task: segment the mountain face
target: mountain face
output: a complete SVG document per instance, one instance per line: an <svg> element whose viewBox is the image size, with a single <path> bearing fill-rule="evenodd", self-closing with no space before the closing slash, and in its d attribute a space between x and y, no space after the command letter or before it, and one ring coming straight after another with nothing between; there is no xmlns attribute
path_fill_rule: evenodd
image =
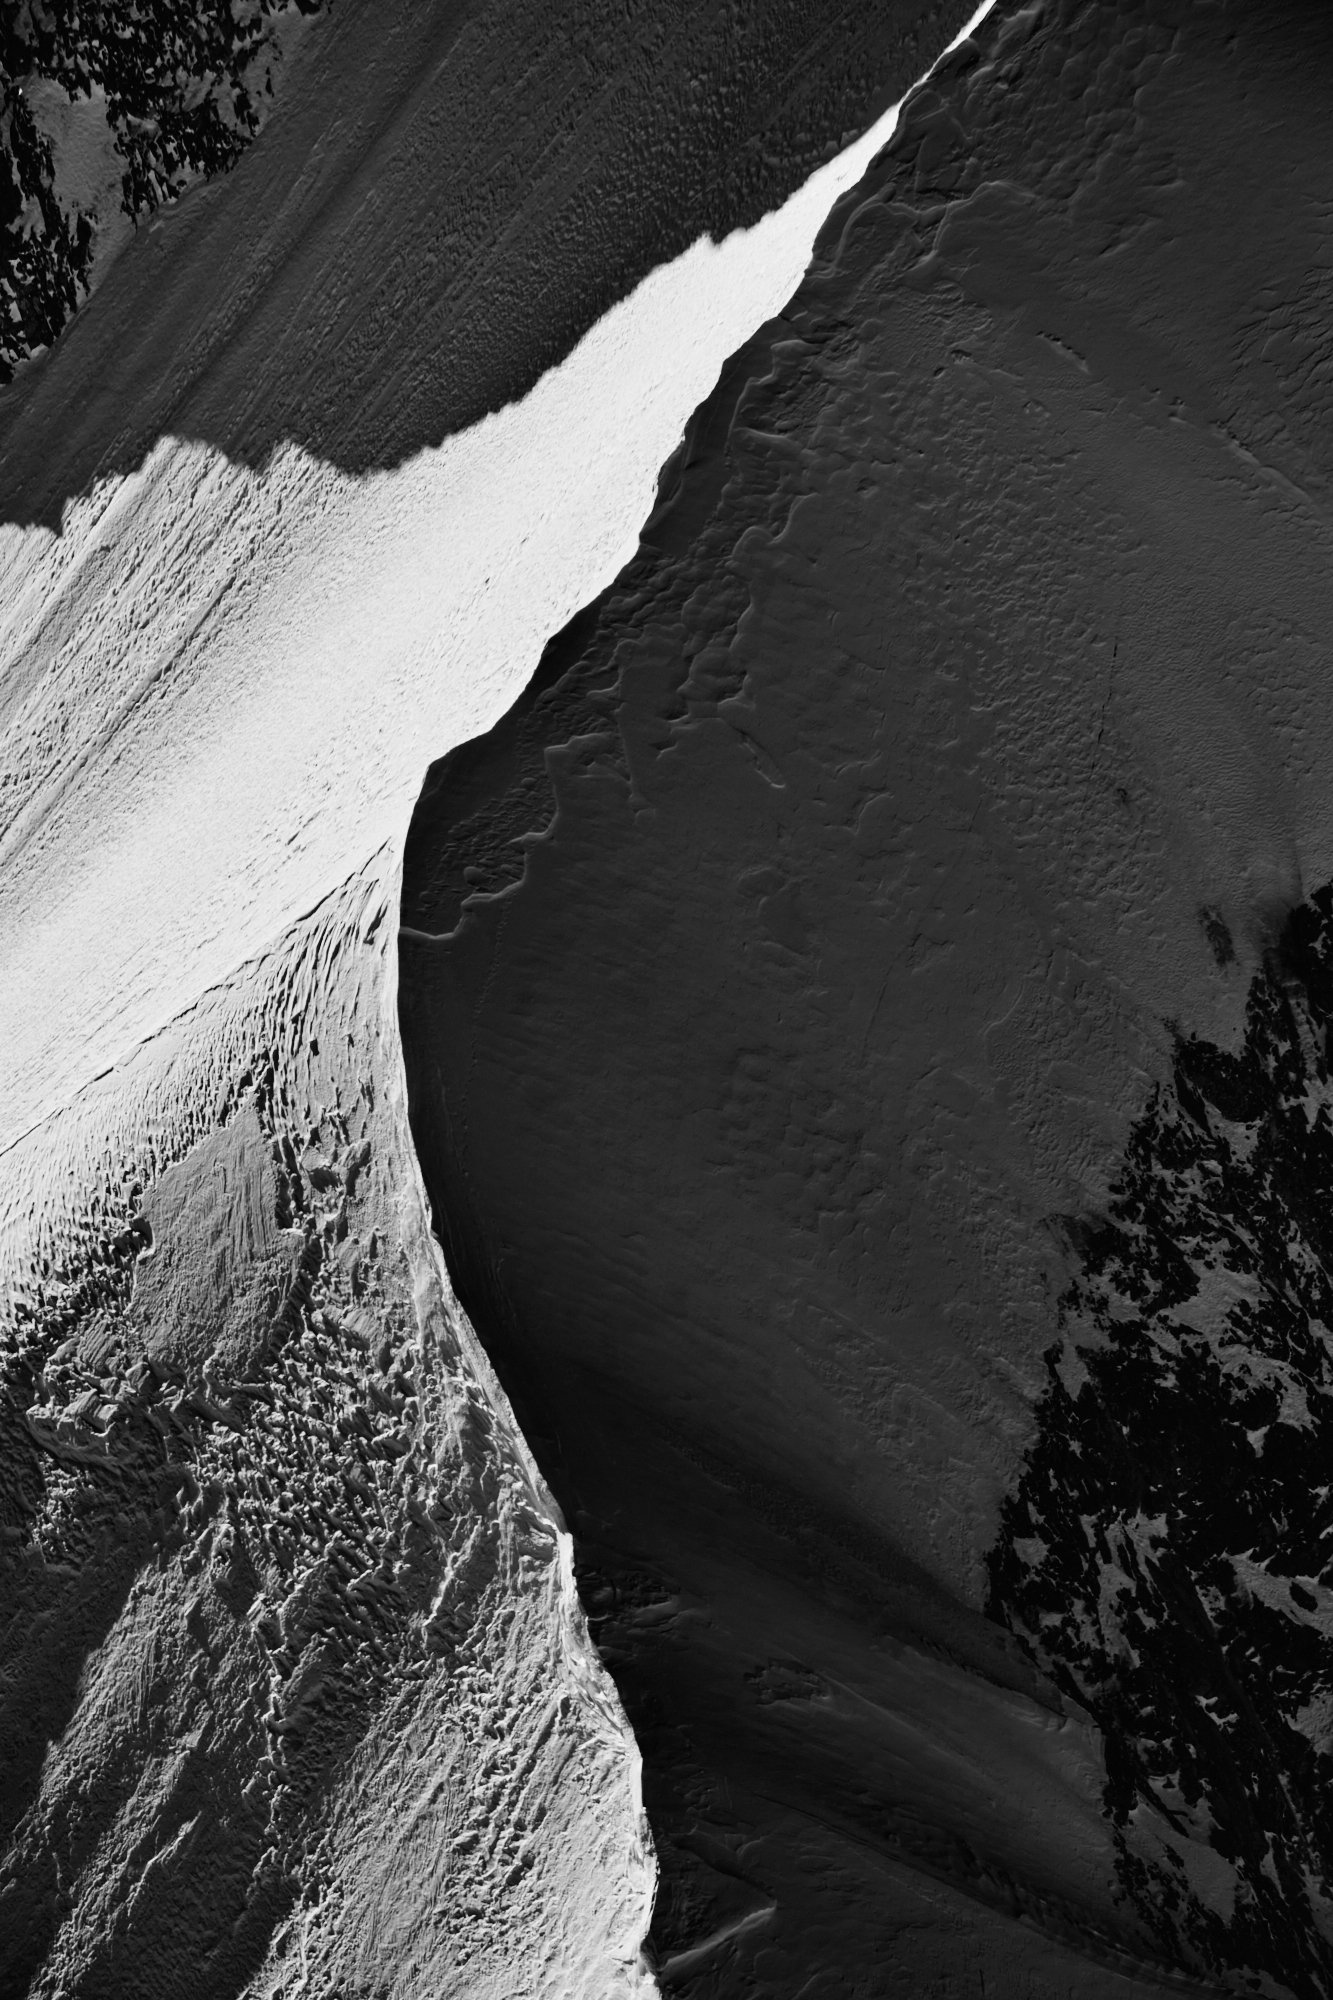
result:
<svg viewBox="0 0 1333 2000"><path fill-rule="evenodd" d="M442 1265L408 1128L396 999L401 844L429 757L489 729L527 679L547 639L616 575L650 506L656 474L724 359L798 281L819 219L874 148L838 152L848 127L902 92L960 23L963 8L605 10L554 36L548 10L338 3L285 41L272 113L231 164L140 218L60 335L0 392L0 1048L0 1554L0 1991L47 1996L418 1996L621 2000L653 1989L640 1949L655 1892L636 1744L576 1597L567 1528ZM62 202L85 167L115 194L109 83L75 101L55 74L21 80ZM153 31L139 5L14 15L14 33L112 34L125 55ZM169 33L158 50L186 98L195 87ZM47 212L30 188L19 234L36 246ZM732 227L794 186L794 196L744 233ZM705 223L727 239L670 255Z"/></svg>
<svg viewBox="0 0 1333 2000"><path fill-rule="evenodd" d="M471 1336L435 1272L394 1088L396 1053L385 966L393 919L382 879L369 867L280 943L123 1060L32 1144L7 1149L12 1180L44 1212L46 1255L6 1327L4 1431L4 1859L0 1877L0 1965L7 1994L279 1994L294 1978L327 1993L560 1990L592 1996L630 1992L651 1877L636 1835L632 1745L587 1656L548 1504L470 1352ZM12 1198L3 1219L12 1264L16 1233Z"/></svg>
<svg viewBox="0 0 1333 2000"><path fill-rule="evenodd" d="M999 12L911 103L902 132L832 215L796 297L733 358L669 467L634 561L561 633L509 715L433 767L407 839L399 1002L415 1142L453 1279L574 1534L579 1592L644 1756L644 1800L662 1871L650 1942L662 1989L705 1995L1066 1994L1187 1987L1318 1995L1330 1978L1324 1418L1328 1379L1330 631L1328 16L1311 6L1048 3Z"/></svg>
<svg viewBox="0 0 1333 2000"><path fill-rule="evenodd" d="M57 358L37 360L0 398L0 515L59 526L62 505L104 474L133 472L163 434L202 441L255 468L287 441L355 474L397 466L526 394L621 297L699 238L753 225L890 108L925 71L972 11L966 0L773 0L625 8L614 0L582 0L559 24L529 0L341 0L312 14L106 0L95 8L51 3L20 9L0 57L6 97L0 111L1 226L6 226L7 366L52 337L72 309L98 241L79 204L93 181L108 255L97 268L96 313L78 312Z"/></svg>
<svg viewBox="0 0 1333 2000"><path fill-rule="evenodd" d="M891 145L838 150L933 63L965 5L588 5L558 20L517 0L198 9L26 0L0 23L5 387L0 388L0 1560L0 1991L58 2000L423 1999L1096 2000L1194 1990L1321 1997L1333 1979L1328 1414L1333 1387L1333 861L1329 364L1333 18L1306 0L1040 0L998 7L912 97Z"/></svg>

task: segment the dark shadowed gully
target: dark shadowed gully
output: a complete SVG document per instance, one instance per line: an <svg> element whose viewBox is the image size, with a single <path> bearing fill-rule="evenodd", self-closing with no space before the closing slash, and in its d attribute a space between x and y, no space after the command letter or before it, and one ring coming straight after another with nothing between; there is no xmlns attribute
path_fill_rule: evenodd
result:
<svg viewBox="0 0 1333 2000"><path fill-rule="evenodd" d="M404 877L400 1002L415 1138L453 1275L573 1529L585 1604L638 1736L662 1880L652 1939L663 1987L693 1996L1082 1996L1190 1985L1315 1995L1330 1982L1333 1600L1325 1586L1330 1314L1327 894L1333 867L1329 306L1333 299L1333 19L1311 5L1051 2L999 17L915 100L900 138L834 213L797 298L734 359L671 465L636 560L550 648L531 689L494 732L433 768L414 818Z"/></svg>
<svg viewBox="0 0 1333 2000"><path fill-rule="evenodd" d="M246 26L164 44L168 74L110 58L151 25L152 8L119 0L79 13L62 2L51 11L61 31L0 40L0 64L34 63L50 124L98 85L124 153L125 200L141 224L55 346L0 391L0 518L59 525L62 503L100 475L135 468L162 434L200 439L253 466L289 440L352 472L392 466L520 396L650 270L697 240L755 222L901 96L970 15L970 0L744 0L647 7L583 0L560 17L525 0L338 0L307 23L277 8L286 53L277 61L257 19ZM62 176L30 114L38 89L0 71L0 226L18 345L52 337L76 300L93 244L73 195L62 209L51 188ZM279 86L276 107L254 139L260 72ZM213 174L166 207L180 167ZM202 65L211 88L193 87L191 64Z"/></svg>

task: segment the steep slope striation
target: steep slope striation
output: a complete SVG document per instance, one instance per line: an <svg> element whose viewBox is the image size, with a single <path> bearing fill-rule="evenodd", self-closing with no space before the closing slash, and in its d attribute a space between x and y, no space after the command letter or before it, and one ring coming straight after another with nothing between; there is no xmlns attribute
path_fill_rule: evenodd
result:
<svg viewBox="0 0 1333 2000"><path fill-rule="evenodd" d="M1283 947L1316 921L1288 915L1332 875L1328 370L1331 31L1317 8L1050 0L994 21L913 101L900 135L833 215L797 297L733 359L669 468L634 562L560 637L512 713L431 771L405 857L400 1005L416 1144L452 1275L574 1532L581 1595L638 1737L662 1877L652 1935L662 1984L694 1995L1067 1994L1197 1980L1307 1994L1326 1982L1328 1853L1320 1813L1324 1638L1314 1479L1328 1337L1321 1318L1322 990Z"/></svg>
<svg viewBox="0 0 1333 2000"><path fill-rule="evenodd" d="M520 689L548 636L615 575L650 504L656 472L728 352L791 291L833 196L857 178L875 142L839 154L764 221L657 268L519 402L423 451L419 404L468 385L458 352L532 376L597 302L602 258L553 260L551 285L522 248L585 234L575 195L654 206L664 159L611 122L574 190L564 117L577 99L596 128L604 101L577 97L585 55L533 16L424 7L339 6L309 32L270 124L234 169L153 218L47 356L19 372L2 409L12 516L0 529L0 1046L1 1756L0 1989L51 1997L291 1995L611 2000L652 1989L640 1952L655 1870L640 1811L638 1752L573 1590L568 1534L432 1243L406 1117L396 1006L400 847L427 756L487 728ZM362 478L289 442L256 469L202 437L159 434L203 382L230 424L319 390L342 443L358 435L410 460ZM452 291L430 259L432 221L483 188L484 223ZM729 146L771 129L748 92L779 88L763 65L731 78ZM469 105L491 136L489 176L449 136ZM784 63L836 18L810 8ZM556 162L534 208L536 161ZM255 420L258 457L278 433Z"/></svg>
<svg viewBox="0 0 1333 2000"><path fill-rule="evenodd" d="M118 0L81 9L69 0L38 0L9 8L0 24L0 302L0 382L11 381L15 368L52 343L136 225L201 177L228 171L266 121L284 48L322 0L243 0L227 8L183 7L158 0Z"/></svg>
<svg viewBox="0 0 1333 2000"><path fill-rule="evenodd" d="M253 468L286 440L352 472L394 466L528 392L618 298L698 238L754 224L901 97L970 15L968 0L799 0L627 8L611 0L583 0L559 22L529 0L343 0L287 38L280 106L228 172L147 215L60 343L0 396L0 518L59 524L62 504L101 474L133 471L163 433L205 442Z"/></svg>

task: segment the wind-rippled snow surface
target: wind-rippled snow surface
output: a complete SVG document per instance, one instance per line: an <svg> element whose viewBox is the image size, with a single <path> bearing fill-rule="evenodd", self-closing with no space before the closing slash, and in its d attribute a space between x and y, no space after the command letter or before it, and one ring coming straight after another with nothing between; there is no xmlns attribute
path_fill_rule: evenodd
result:
<svg viewBox="0 0 1333 2000"><path fill-rule="evenodd" d="M832 215L796 297L737 355L692 425L632 564L554 642L527 692L490 735L441 761L423 792L405 857L401 1016L418 1153L456 1281L568 1518L592 1628L636 1730L662 1881L652 1931L663 1983L704 1996L1089 1996L1190 1985L1319 1999L1333 1975L1330 1554L1330 945L1333 544L1330 402L1332 22L1317 6L1058 1L1005 11L913 101L900 136Z"/></svg>
<svg viewBox="0 0 1333 2000"><path fill-rule="evenodd" d="M233 174L132 243L53 352L10 391L0 481L12 521L3 535L0 1041L5 1049L0 1236L6 1313L3 1502L8 1578L0 1716L7 1757L0 1944L5 1990L46 1995L536 1995L605 2000L652 1984L640 1956L655 1874L639 1805L637 1748L582 1622L561 1520L447 1282L408 1134L395 1012L400 843L427 763L507 708L555 631L617 572L651 506L657 473L728 353L791 292L828 205L862 170L888 126L841 154L757 228L695 247L653 274L523 399L453 435L409 426L383 461L343 470L275 427L261 449L221 450L207 400L281 286L274 244L314 186L325 246L351 243L343 302L375 271L398 284L435 199L412 136L358 127L353 100L278 201L279 117ZM357 424L365 350L343 327L344 391ZM368 224L381 188L415 178L417 206ZM157 395L202 417L178 436L152 434ZM137 286L157 346L122 342ZM294 132L320 126L309 92L289 108ZM286 362L244 377L261 399Z"/></svg>

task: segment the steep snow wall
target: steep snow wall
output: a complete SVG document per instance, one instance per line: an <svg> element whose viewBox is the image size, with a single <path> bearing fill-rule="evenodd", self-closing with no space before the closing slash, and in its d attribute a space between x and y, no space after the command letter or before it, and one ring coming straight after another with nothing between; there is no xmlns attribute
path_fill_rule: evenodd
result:
<svg viewBox="0 0 1333 2000"><path fill-rule="evenodd" d="M913 101L903 132L832 215L801 290L734 360L689 431L633 564L553 644L523 699L488 738L446 758L423 793L405 861L402 1017L417 1145L456 1283L571 1525L585 1605L638 1737L663 1884L652 1936L662 1983L698 1995L1085 1994L1178 1979L1318 1996L1333 1977L1328 1480L1330 1381L1328 915L1333 846L1328 317L1333 288L1329 16L1307 6L1049 3L1000 16Z"/></svg>
<svg viewBox="0 0 1333 2000"><path fill-rule="evenodd" d="M99 473L133 471L162 435L202 440L255 467L286 439L352 472L394 466L524 394L635 284L697 240L757 222L892 106L973 11L968 0L736 0L624 6L617 0L577 0L558 17L526 0L339 0L308 21L285 9L278 26L299 31L280 66L278 108L229 173L144 217L58 345L0 394L0 517L59 523L63 501L85 491ZM141 36L162 0L110 1L83 29L125 10Z"/></svg>
<svg viewBox="0 0 1333 2000"><path fill-rule="evenodd" d="M452 1292L425 1217L401 1085L394 940L401 843L427 760L502 714L557 631L631 553L661 466L725 358L792 290L820 221L890 129L882 124L751 229L695 244L613 307L550 249L554 310L527 225L581 231L559 172L534 205L523 148L569 165L558 80L543 72L550 131L490 120L503 202L484 176L486 312L454 326L475 263L434 280L433 209L460 170L439 129L456 31L503 76L504 16L351 7L310 36L283 110L228 179L193 194L128 247L63 339L4 398L3 807L0 886L5 1367L3 1733L8 1763L0 1956L9 1990L42 1993L613 1995L639 1989L654 1870L639 1811L637 1750L584 1628L560 1517ZM614 119L583 191L622 200L638 184L679 224L652 148L628 166ZM825 29L816 16L736 81L743 104ZM802 129L817 156L843 135L841 85ZM927 14L876 16L902 67ZM531 392L449 436L459 407L478 417L496 380ZM539 374L571 329L596 322L558 369ZM469 376L446 339L505 374ZM744 204L792 167L742 177ZM631 246L632 275L653 261L651 230Z"/></svg>

